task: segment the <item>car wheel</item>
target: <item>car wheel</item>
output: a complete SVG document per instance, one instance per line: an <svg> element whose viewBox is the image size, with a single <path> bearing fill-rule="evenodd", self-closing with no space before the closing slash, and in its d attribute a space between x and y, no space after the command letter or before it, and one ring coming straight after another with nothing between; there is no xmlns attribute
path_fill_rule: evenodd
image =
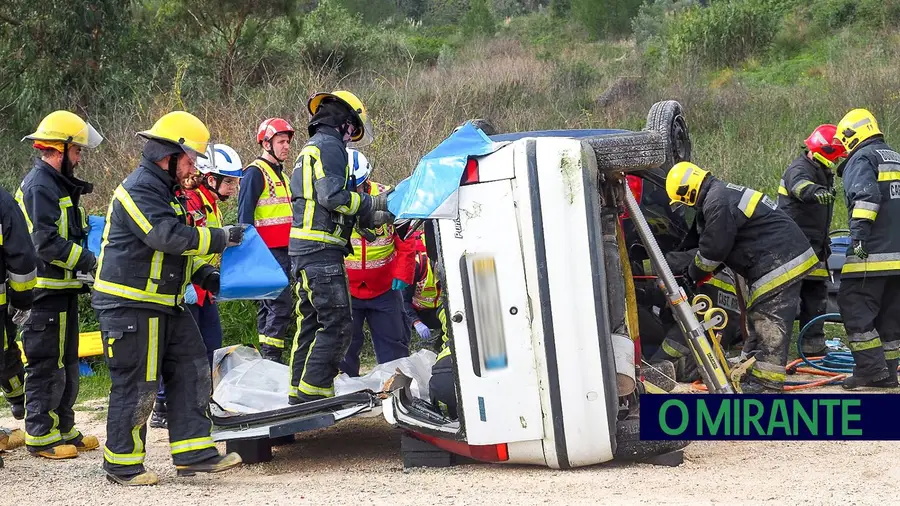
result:
<svg viewBox="0 0 900 506"><path fill-rule="evenodd" d="M655 103L651 108L648 114L645 129L659 132L666 140L667 144L666 151L666 160L663 167L666 171L678 162L691 160L691 140L681 104L673 99Z"/></svg>
<svg viewBox="0 0 900 506"><path fill-rule="evenodd" d="M586 142L592 147L598 161L598 169L602 172L616 172L621 171L630 172L655 168L665 163L666 157L667 142L660 134L654 131L642 131L585 138Z"/></svg>

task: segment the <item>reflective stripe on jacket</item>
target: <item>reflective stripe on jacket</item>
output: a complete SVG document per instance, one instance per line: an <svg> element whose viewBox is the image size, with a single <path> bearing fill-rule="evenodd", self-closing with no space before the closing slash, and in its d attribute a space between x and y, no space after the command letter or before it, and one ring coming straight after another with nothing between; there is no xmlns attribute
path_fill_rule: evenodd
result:
<svg viewBox="0 0 900 506"><path fill-rule="evenodd" d="M290 255L300 255L327 248L338 249L347 253L350 234L357 215L370 213L372 197L358 193L349 188L350 174L346 149L339 133L333 128L320 126L301 151L298 157L291 179L293 218L290 234Z"/></svg>
<svg viewBox="0 0 900 506"><path fill-rule="evenodd" d="M199 255L224 252L227 236L224 230L189 226L188 215L181 201L175 194L175 181L162 169L152 161L142 159L140 166L117 187L108 208L92 302L95 309L104 309L127 306L142 307L172 311L182 303L185 284L192 279L197 283L216 269L199 259Z"/></svg>
<svg viewBox="0 0 900 506"><path fill-rule="evenodd" d="M265 159L257 159L249 165L258 169L262 176L264 183L255 208L253 224L260 236L269 248L276 248L287 247L289 243L292 213L290 184L283 171L276 171Z"/></svg>
<svg viewBox="0 0 900 506"><path fill-rule="evenodd" d="M798 226L765 195L755 190L732 184L727 184L711 176L703 185L696 221L700 238L695 265L705 272L712 272L723 263L749 282L750 288L748 306L777 289L806 276L818 264L818 259Z"/></svg>
<svg viewBox="0 0 900 506"><path fill-rule="evenodd" d="M842 173L848 212L851 238L862 241L869 256L864 260L849 254L842 269L842 276L853 277L892 275L900 274L900 235L897 228L900 221L900 155L889 147L881 138L874 138L864 142L852 153Z"/></svg>
<svg viewBox="0 0 900 506"><path fill-rule="evenodd" d="M81 292L84 284L75 277L75 271L91 272L97 263L94 254L82 245L86 242L87 214L79 204L81 195L90 185L74 178L67 177L39 158L32 169L26 176L16 194L16 200L24 216L38 259L35 297L39 299L46 294L62 291Z"/></svg>

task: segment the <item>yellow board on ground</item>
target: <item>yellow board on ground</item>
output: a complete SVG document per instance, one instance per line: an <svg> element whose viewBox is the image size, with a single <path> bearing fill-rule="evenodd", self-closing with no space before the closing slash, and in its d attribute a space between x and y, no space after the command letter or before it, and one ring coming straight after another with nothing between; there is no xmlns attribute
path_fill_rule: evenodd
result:
<svg viewBox="0 0 900 506"><path fill-rule="evenodd" d="M78 354L79 358L83 358L97 356L102 356L103 352L103 347L100 330L93 332L87 332L79 334L79 345ZM22 344L19 340L17 343L20 349L22 350L23 360L25 359L24 349L22 349Z"/></svg>

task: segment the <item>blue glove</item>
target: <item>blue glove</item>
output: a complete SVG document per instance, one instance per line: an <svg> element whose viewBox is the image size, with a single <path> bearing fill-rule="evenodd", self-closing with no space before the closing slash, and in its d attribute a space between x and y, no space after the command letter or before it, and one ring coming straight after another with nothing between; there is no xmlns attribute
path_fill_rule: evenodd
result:
<svg viewBox="0 0 900 506"><path fill-rule="evenodd" d="M428 326L418 320L414 322L415 331L416 330L422 340L428 342L432 340L431 332Z"/></svg>
<svg viewBox="0 0 900 506"><path fill-rule="evenodd" d="M198 298L197 293L192 283L188 283L186 290L185 288L184 299L185 303L190 304L195 304L198 302Z"/></svg>
<svg viewBox="0 0 900 506"><path fill-rule="evenodd" d="M401 290L401 291L405 289L409 286L409 284L399 279L395 278L392 283L392 290Z"/></svg>

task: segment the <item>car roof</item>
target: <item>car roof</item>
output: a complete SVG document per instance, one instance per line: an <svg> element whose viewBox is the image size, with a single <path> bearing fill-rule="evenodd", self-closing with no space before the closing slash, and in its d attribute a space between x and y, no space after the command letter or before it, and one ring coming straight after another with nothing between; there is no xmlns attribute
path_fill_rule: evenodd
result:
<svg viewBox="0 0 900 506"><path fill-rule="evenodd" d="M612 129L573 129L571 130L549 130L522 132L498 134L488 137L493 141L497 142L514 141L525 138L532 137L550 137L573 138L581 138L595 136L601 136L625 133L629 132L628 130Z"/></svg>

